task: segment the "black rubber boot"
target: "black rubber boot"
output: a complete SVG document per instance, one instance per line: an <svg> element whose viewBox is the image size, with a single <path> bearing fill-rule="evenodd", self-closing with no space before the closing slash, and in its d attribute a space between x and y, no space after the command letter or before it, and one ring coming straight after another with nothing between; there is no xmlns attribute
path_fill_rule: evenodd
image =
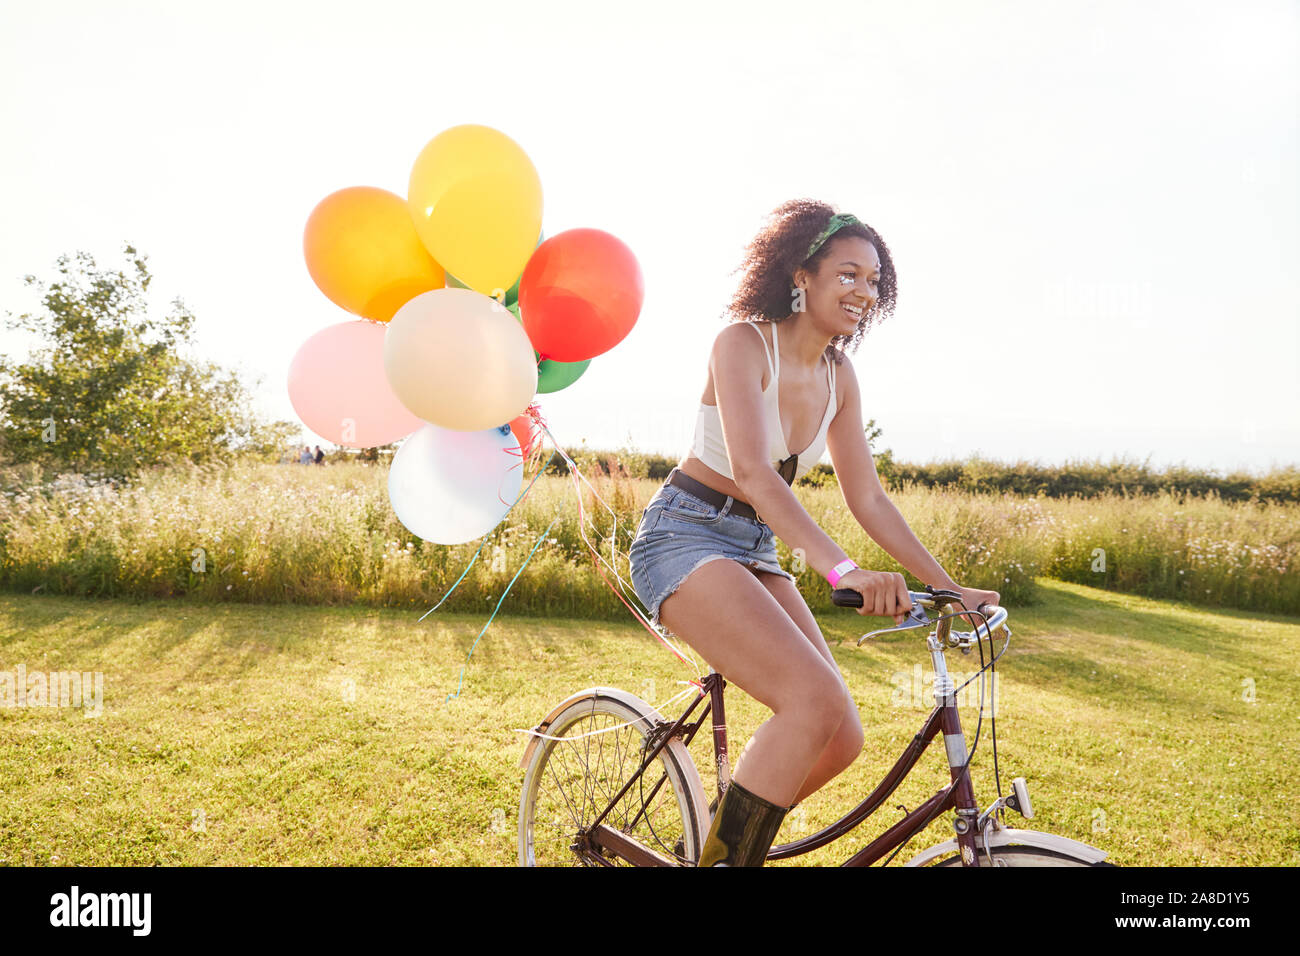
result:
<svg viewBox="0 0 1300 956"><path fill-rule="evenodd" d="M697 866L762 866L789 808L778 806L751 792L733 781L725 792L715 814Z"/></svg>

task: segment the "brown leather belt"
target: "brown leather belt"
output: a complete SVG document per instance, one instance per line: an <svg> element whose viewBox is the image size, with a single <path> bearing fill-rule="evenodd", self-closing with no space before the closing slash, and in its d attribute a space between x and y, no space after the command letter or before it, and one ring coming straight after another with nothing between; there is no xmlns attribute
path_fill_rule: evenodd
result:
<svg viewBox="0 0 1300 956"><path fill-rule="evenodd" d="M758 521L762 520L750 504L725 494L710 487L674 468L667 479L666 484L675 486L721 509L727 508L727 501L731 502L728 514L751 518Z"/></svg>

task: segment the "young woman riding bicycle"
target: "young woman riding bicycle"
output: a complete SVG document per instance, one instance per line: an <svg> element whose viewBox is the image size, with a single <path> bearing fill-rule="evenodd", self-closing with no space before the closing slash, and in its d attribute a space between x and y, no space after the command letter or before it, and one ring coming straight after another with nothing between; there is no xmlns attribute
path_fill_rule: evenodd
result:
<svg viewBox="0 0 1300 956"><path fill-rule="evenodd" d="M656 622L686 641L713 669L773 711L745 747L712 822L698 865L761 866L788 810L853 764L864 744L857 708L795 580L777 561L775 535L836 587L856 590L864 597L860 614L903 617L911 605L903 575L860 569L805 511L791 487L828 449L847 507L866 532L905 568L923 582L960 592L967 608L999 603L998 592L959 587L913 534L880 485L863 428L859 382L844 353L855 351L870 323L894 312L897 276L887 246L871 227L822 203L798 199L781 205L747 248L741 283L727 311L731 323L715 338L692 447L647 506L629 553L633 586Z"/></svg>

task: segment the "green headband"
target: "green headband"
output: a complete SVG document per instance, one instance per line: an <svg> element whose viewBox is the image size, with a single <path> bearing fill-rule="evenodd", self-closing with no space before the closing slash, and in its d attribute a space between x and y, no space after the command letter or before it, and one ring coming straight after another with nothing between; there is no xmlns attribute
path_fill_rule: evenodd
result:
<svg viewBox="0 0 1300 956"><path fill-rule="evenodd" d="M840 229L849 225L862 225L858 219L850 214L836 214L831 217L827 226L812 243L804 260L810 259L831 236Z"/></svg>

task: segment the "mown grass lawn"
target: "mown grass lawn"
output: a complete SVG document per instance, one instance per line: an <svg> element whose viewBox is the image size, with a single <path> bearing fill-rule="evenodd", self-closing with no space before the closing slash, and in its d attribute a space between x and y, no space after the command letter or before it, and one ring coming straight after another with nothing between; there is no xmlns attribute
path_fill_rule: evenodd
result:
<svg viewBox="0 0 1300 956"><path fill-rule="evenodd" d="M111 601L0 595L0 671L98 671L105 675L101 715L70 707L0 706L0 865L294 864L514 865L524 733L561 698L593 683L620 686L659 704L693 674L638 625L498 616L476 647L456 696L462 666L488 616L381 610ZM1296 732L1300 730L1300 618L1198 608L1039 579L1040 604L1010 608L1014 637L998 668L998 758L1005 790L1012 776L1027 776L1038 817L1025 825L1103 846L1122 865L1297 865L1300 859ZM917 637L893 635L857 648L856 636L885 621L838 610L820 621L861 711L868 738L860 761L788 817L780 842L831 822L873 787L923 720L930 689L913 667L930 668ZM775 865L831 864L841 861L947 781L940 745L879 813L841 846ZM733 756L768 712L733 687L727 694ZM975 786L982 807L995 796L987 717L975 761ZM949 838L946 816L933 824L915 848ZM691 747L703 774L708 765L706 732ZM950 653L950 669L970 671L977 657ZM974 734L977 705L962 708L968 742Z"/></svg>

